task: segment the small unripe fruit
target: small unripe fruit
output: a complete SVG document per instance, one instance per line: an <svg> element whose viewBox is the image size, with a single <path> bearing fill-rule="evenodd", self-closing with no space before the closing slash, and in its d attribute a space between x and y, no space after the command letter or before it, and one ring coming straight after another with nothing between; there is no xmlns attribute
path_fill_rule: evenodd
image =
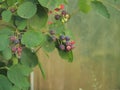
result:
<svg viewBox="0 0 120 90"><path fill-rule="evenodd" d="M56 16L55 14L55 19L58 20L62 17L61 16L57 14Z"/></svg>
<svg viewBox="0 0 120 90"><path fill-rule="evenodd" d="M16 8L12 8L9 10L13 13L17 12L16 11Z"/></svg>
<svg viewBox="0 0 120 90"><path fill-rule="evenodd" d="M68 13L67 15L66 13L65 18L70 19L70 15Z"/></svg>
<svg viewBox="0 0 120 90"><path fill-rule="evenodd" d="M55 32L54 30L50 30L49 32L52 36L53 34L54 36Z"/></svg>
<svg viewBox="0 0 120 90"><path fill-rule="evenodd" d="M62 50L65 50L65 46L62 44L60 46L59 44L59 48Z"/></svg>

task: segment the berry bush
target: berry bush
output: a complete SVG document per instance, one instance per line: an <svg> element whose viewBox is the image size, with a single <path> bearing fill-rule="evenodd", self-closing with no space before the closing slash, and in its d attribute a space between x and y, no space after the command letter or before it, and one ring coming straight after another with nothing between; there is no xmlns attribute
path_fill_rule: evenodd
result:
<svg viewBox="0 0 120 90"><path fill-rule="evenodd" d="M59 54L61 58L65 59L69 62L73 62L73 55L72 51L75 47L75 42L69 33L72 32L65 27L65 26L72 16L73 15L77 12L81 11L85 13L86 13L91 10L91 8L106 18L110 18L110 16L109 12L106 7L101 1L97 0L78 0L78 9L75 9L75 11L68 12L66 8L69 1L65 0L53 0L55 1L49 0L0 0L0 90L28 90L30 86L30 84L28 78L30 73L36 65L38 65L44 78L45 78L45 74L40 62L37 57L36 53L41 49L46 52L51 52L55 49L57 49ZM117 2L117 0L114 1Z"/></svg>

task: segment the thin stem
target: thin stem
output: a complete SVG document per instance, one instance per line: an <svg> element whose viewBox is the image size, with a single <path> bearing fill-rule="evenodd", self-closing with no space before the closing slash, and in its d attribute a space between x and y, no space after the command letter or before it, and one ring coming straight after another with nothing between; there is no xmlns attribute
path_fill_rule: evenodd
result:
<svg viewBox="0 0 120 90"><path fill-rule="evenodd" d="M40 50L41 46L39 46L35 52L36 53Z"/></svg>

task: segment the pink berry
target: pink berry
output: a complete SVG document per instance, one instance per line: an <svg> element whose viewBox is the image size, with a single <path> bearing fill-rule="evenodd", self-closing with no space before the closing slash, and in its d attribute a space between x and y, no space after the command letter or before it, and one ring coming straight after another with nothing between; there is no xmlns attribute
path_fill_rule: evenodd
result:
<svg viewBox="0 0 120 90"><path fill-rule="evenodd" d="M17 50L17 52L22 52L22 48L20 47L18 47Z"/></svg>
<svg viewBox="0 0 120 90"><path fill-rule="evenodd" d="M67 46L66 49L68 51L72 50L71 49L71 46Z"/></svg>
<svg viewBox="0 0 120 90"><path fill-rule="evenodd" d="M11 36L10 39L11 41L15 41L16 39L16 37L15 36Z"/></svg>
<svg viewBox="0 0 120 90"><path fill-rule="evenodd" d="M16 47L12 47L12 52L16 52L17 48Z"/></svg>

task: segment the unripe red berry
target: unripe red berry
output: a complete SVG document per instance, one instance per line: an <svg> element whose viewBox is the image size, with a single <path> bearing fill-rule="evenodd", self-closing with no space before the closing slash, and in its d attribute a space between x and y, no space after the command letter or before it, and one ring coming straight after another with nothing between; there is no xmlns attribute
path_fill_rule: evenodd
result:
<svg viewBox="0 0 120 90"><path fill-rule="evenodd" d="M75 45L75 41L74 41L69 42L73 45L74 43Z"/></svg>
<svg viewBox="0 0 120 90"><path fill-rule="evenodd" d="M64 9L64 5L62 3L60 6L60 9Z"/></svg>

